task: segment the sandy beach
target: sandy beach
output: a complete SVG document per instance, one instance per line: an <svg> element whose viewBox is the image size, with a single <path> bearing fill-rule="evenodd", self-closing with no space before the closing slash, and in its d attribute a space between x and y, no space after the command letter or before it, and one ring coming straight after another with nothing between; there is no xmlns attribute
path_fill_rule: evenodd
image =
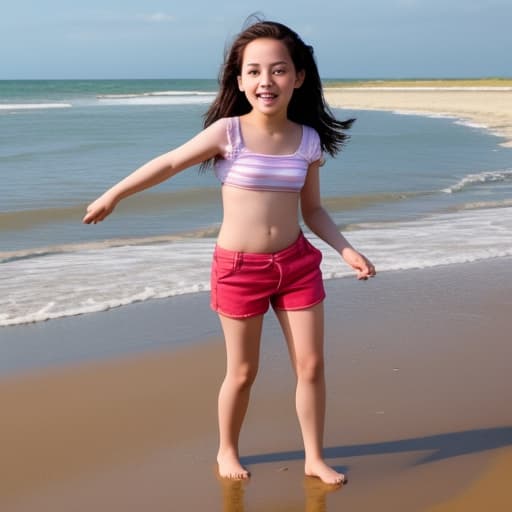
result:
<svg viewBox="0 0 512 512"><path fill-rule="evenodd" d="M243 460L253 475L248 483L218 480L214 463L217 445L216 400L224 369L224 350L217 319L209 309L207 293L149 301L98 313L0 329L0 508L1 512L130 511L321 512L344 510L394 512L511 511L512 497L509 482L512 467L512 397L510 326L512 303L512 259L502 258L426 269L384 272L366 283L347 278L327 281L326 334L328 397L325 454L329 463L347 474L350 483L337 491L303 475L302 444L293 405L293 376L277 322L271 313L265 324L260 368L241 442ZM511 90L350 88L328 88L325 95L331 107L384 110L451 115L488 128L504 137L503 145L512 147L512 94Z"/></svg>
<svg viewBox="0 0 512 512"><path fill-rule="evenodd" d="M46 359L28 354L16 372L3 371L0 381L1 424L0 509L4 512L113 510L154 512L174 510L239 512L258 511L452 511L511 510L512 495L508 481L512 466L512 388L509 370L511 354L509 320L512 303L512 260L498 260L404 272L387 272L368 282L346 279L327 281L326 313L329 404L325 443L328 462L347 473L351 482L337 492L303 476L301 442L293 405L293 377L276 321L270 314L265 327L261 366L240 447L253 476L248 483L218 481L215 473L216 431L216 397L224 366L224 352L214 316L209 312L207 294L182 298L178 309L170 298L106 312L2 330L4 342L48 346ZM184 335L175 325L202 323L203 338L179 344ZM68 349L77 336L88 349L78 353Z"/></svg>
<svg viewBox="0 0 512 512"><path fill-rule="evenodd" d="M480 126L486 127L491 131L505 138L503 145L507 147L512 147L512 90L496 87L445 87L441 88L431 87L418 88L410 87L379 87L357 88L346 87L342 88L325 88L326 101L333 107L356 109L382 110L447 115L456 117Z"/></svg>

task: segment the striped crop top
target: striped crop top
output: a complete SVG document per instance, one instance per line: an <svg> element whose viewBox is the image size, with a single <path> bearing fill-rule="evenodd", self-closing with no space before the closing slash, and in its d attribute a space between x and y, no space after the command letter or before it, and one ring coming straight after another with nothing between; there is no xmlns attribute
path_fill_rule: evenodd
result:
<svg viewBox="0 0 512 512"><path fill-rule="evenodd" d="M244 145L241 133L239 117L232 117L227 119L227 132L228 144L224 153L215 163L215 174L222 184L253 190L299 192L304 185L308 168L310 164L322 158L322 152L318 133L311 127L303 125L303 129L301 142L295 153L287 155L270 155L251 152Z"/></svg>

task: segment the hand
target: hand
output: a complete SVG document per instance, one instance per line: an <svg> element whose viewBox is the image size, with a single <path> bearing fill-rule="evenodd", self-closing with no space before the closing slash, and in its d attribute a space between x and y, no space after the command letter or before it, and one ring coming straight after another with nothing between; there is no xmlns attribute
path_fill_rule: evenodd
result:
<svg viewBox="0 0 512 512"><path fill-rule="evenodd" d="M362 280L366 280L370 277L374 277L376 275L376 271L374 265L362 254L350 247L343 249L342 256L343 258L349 266L350 266L356 271L357 279Z"/></svg>
<svg viewBox="0 0 512 512"><path fill-rule="evenodd" d="M104 220L114 209L118 201L117 201L109 195L104 194L93 202L87 207L87 213L84 217L82 222L88 224L93 223L95 224Z"/></svg>

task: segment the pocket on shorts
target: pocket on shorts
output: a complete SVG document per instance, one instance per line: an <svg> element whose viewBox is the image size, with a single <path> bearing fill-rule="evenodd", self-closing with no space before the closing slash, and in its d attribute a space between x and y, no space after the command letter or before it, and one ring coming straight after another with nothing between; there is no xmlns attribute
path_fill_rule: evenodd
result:
<svg viewBox="0 0 512 512"><path fill-rule="evenodd" d="M318 264L320 264L323 258L323 252L318 249L306 238L305 237L306 244L308 248L310 253L315 254L318 258Z"/></svg>
<svg viewBox="0 0 512 512"><path fill-rule="evenodd" d="M236 271L235 263L232 259L223 257L218 257L218 255L214 253L213 270L213 275L216 281L220 282L232 276Z"/></svg>

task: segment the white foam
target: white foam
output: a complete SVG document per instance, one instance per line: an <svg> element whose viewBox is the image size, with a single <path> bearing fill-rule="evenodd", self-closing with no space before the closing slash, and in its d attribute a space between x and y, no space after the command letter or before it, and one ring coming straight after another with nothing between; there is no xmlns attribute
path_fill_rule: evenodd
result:
<svg viewBox="0 0 512 512"><path fill-rule="evenodd" d="M457 210L472 210L488 208L499 208L512 206L512 198L507 199L492 201L475 201L467 203L456 207Z"/></svg>
<svg viewBox="0 0 512 512"><path fill-rule="evenodd" d="M507 134L495 128L492 128L484 123L478 123L466 118L460 114L445 112L430 112L425 110L393 109L373 107L363 107L359 106L355 110L383 111L391 111L394 115L413 116L418 116L436 119L452 119L455 124L485 131L496 137L506 138ZM352 107L336 107L337 109L346 110L354 110Z"/></svg>
<svg viewBox="0 0 512 512"><path fill-rule="evenodd" d="M115 99L134 98L141 97L164 96L213 96L216 94L214 92L202 91L184 91L173 90L169 91L159 91L140 93L113 94L98 95L97 98L100 99Z"/></svg>
<svg viewBox="0 0 512 512"><path fill-rule="evenodd" d="M410 110L405 110L397 109L392 111L395 115L414 116L418 116L436 119L448 119L453 120L454 124L481 130L489 132L493 135L497 136L501 136L501 134L495 130L490 128L487 124L479 123L455 114L447 112L433 112Z"/></svg>
<svg viewBox="0 0 512 512"><path fill-rule="evenodd" d="M156 105L174 105L197 104L208 104L212 102L213 97L199 96L195 97L189 96L181 96L179 97L138 97L122 99L100 99L98 100L101 105L112 106L133 106Z"/></svg>
<svg viewBox="0 0 512 512"><path fill-rule="evenodd" d="M478 129L486 130L486 131L490 129L489 126L483 123L477 123L472 121L461 119L457 121L455 121L455 125L456 124L473 128Z"/></svg>
<svg viewBox="0 0 512 512"><path fill-rule="evenodd" d="M418 116L436 119L459 119L456 115L444 112L431 112L411 110L395 109L391 112L397 115L410 116Z"/></svg>
<svg viewBox="0 0 512 512"><path fill-rule="evenodd" d="M25 110L50 109L71 108L73 104L65 103L21 103L1 104L0 102L0 110Z"/></svg>
<svg viewBox="0 0 512 512"><path fill-rule="evenodd" d="M0 298L0 325L7 326L105 310L140 301L209 290L210 264L215 238L205 238L146 245L107 247L9 261L0 265L3 292ZM350 241L375 262L379 272L423 268L499 257L512 256L512 206L433 215L420 220L405 222L360 224L347 235ZM329 246L312 236L313 243L323 250L324 256L322 267L325 279L353 276L353 272Z"/></svg>
<svg viewBox="0 0 512 512"><path fill-rule="evenodd" d="M121 105L133 106L140 105L166 105L189 104L209 104L214 98L216 93L203 91L158 91L136 94L122 94L100 95L97 98L99 104L112 106Z"/></svg>
<svg viewBox="0 0 512 512"><path fill-rule="evenodd" d="M209 265L214 239L185 241L181 243L103 248L72 253L61 253L7 262L1 266L3 295L0 299L0 325L13 325L99 311L154 298L160 298L206 290L209 285Z"/></svg>
<svg viewBox="0 0 512 512"><path fill-rule="evenodd" d="M512 169L506 169L508 170L490 171L485 171L480 173L470 174L465 176L452 186L442 189L441 192L452 194L451 193L459 192L476 184L481 184L501 182L512 180Z"/></svg>
<svg viewBox="0 0 512 512"><path fill-rule="evenodd" d="M500 257L512 256L512 207L432 215L422 220L382 224L359 224L359 229L348 234L350 241L359 249L370 257L380 272L386 271L428 268L447 264L464 263ZM339 259L325 243L316 240L315 244L324 250L323 270L325 278L336 278L351 275L351 271L340 267Z"/></svg>

